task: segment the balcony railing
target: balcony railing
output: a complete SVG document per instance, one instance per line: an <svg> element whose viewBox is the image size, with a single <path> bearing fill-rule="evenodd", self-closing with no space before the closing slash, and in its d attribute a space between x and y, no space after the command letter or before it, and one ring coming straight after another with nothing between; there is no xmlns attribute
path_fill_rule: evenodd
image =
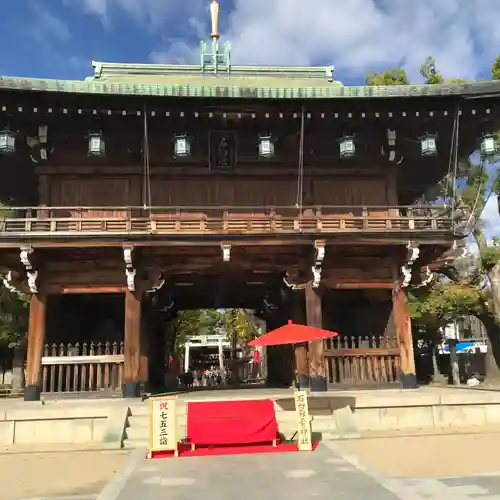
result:
<svg viewBox="0 0 500 500"><path fill-rule="evenodd" d="M121 236L249 234L254 235L277 234L321 234L367 232L392 232L396 233L422 231L447 232L452 230L452 218L449 208L434 206L420 207L402 206L331 206L289 207L221 207L24 207L4 208L0 209L0 238L19 236L41 237L48 236Z"/></svg>

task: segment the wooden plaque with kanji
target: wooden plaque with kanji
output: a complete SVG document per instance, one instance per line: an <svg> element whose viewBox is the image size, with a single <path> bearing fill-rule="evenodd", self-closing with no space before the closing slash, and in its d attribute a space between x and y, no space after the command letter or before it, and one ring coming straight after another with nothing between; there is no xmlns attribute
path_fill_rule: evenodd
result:
<svg viewBox="0 0 500 500"><path fill-rule="evenodd" d="M176 411L177 401L177 397L158 397L149 399L149 449L148 456L151 457L154 452L173 451L176 456L178 452L177 413Z"/></svg>

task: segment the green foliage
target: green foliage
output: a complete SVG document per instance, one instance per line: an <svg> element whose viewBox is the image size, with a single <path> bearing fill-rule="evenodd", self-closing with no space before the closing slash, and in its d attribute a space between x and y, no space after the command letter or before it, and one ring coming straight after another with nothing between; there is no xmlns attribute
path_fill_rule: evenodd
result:
<svg viewBox="0 0 500 500"><path fill-rule="evenodd" d="M393 69L382 72L384 73L379 73L373 72L366 75L365 79L366 85L372 86L393 85L405 85L409 84L409 81L405 71L401 68L393 68Z"/></svg>
<svg viewBox="0 0 500 500"><path fill-rule="evenodd" d="M492 77L491 75L492 80L500 80L500 55L495 58L495 59L492 66Z"/></svg>
<svg viewBox="0 0 500 500"><path fill-rule="evenodd" d="M255 338L258 334L257 324L252 310L248 309L227 309L222 313L221 324L232 343L246 343Z"/></svg>
<svg viewBox="0 0 500 500"><path fill-rule="evenodd" d="M214 334L220 324L221 314L218 310L206 309L202 309L198 310L187 310L179 311L175 319L172 320L172 327L175 333L176 347L182 346L185 342L187 337L195 335L207 335Z"/></svg>
<svg viewBox="0 0 500 500"><path fill-rule="evenodd" d="M493 268L500 260L500 238L495 236L492 239L491 243L487 245L487 247L480 250L481 262L485 270L489 270Z"/></svg>
<svg viewBox="0 0 500 500"><path fill-rule="evenodd" d="M432 330L439 328L456 321L461 318L472 315L475 316L484 312L487 293L478 287L467 282L451 282L438 282L426 292L417 293L417 290L408 294L410 312L413 319L417 324L430 328Z"/></svg>
<svg viewBox="0 0 500 500"><path fill-rule="evenodd" d="M426 84L443 84L445 81L444 77L437 71L434 58L428 56L420 68L420 73L424 79Z"/></svg>
<svg viewBox="0 0 500 500"><path fill-rule="evenodd" d="M258 334L257 324L252 310L248 309L226 309L222 311L211 309L202 309L198 310L191 310L179 311L176 318L172 321L172 327L176 335L176 344L177 348L183 345L187 337L197 335L209 335L218 333L225 331L229 339L235 343L245 343L255 338Z"/></svg>
<svg viewBox="0 0 500 500"><path fill-rule="evenodd" d="M0 282L0 346L12 348L19 345L20 341L25 335L27 330L28 322L29 304L27 296L10 291Z"/></svg>

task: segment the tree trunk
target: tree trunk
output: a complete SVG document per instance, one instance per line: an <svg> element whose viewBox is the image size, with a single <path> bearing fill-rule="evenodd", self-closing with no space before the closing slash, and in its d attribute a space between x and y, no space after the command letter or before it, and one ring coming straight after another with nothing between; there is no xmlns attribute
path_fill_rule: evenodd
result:
<svg viewBox="0 0 500 500"><path fill-rule="evenodd" d="M492 315L485 313L477 317L482 321L486 329L488 338L488 345L486 357L486 380L491 381L500 382L500 263L497 263L494 267L488 270L486 274L490 283L490 288L492 300ZM487 247L487 241L484 235L480 229L475 229L473 233L480 255Z"/></svg>
<svg viewBox="0 0 500 500"><path fill-rule="evenodd" d="M493 382L497 383L500 382L500 370L498 366L498 361L500 358L500 326L493 315L486 313L477 315L478 319L482 322L486 330L488 342L485 365L486 365L486 380L491 383Z"/></svg>
<svg viewBox="0 0 500 500"><path fill-rule="evenodd" d="M438 346L433 341L432 350L432 365L433 371L432 378L434 383L445 382L445 378L441 373L440 369L439 368L438 358L439 354L438 350Z"/></svg>

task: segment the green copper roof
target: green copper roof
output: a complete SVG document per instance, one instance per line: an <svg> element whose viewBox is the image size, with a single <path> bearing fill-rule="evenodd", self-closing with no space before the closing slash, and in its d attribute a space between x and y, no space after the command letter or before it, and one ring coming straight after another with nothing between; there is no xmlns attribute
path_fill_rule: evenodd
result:
<svg viewBox="0 0 500 500"><path fill-rule="evenodd" d="M340 82L333 81L333 74L334 68L330 66L312 67L283 67L231 66L229 71L210 72L199 65L112 63L93 62L95 73L94 77L87 78L86 81L131 85L140 84L171 86L210 87L235 87L244 89L257 88L279 89L284 88L296 89L305 88L321 88L327 86L340 86Z"/></svg>
<svg viewBox="0 0 500 500"><path fill-rule="evenodd" d="M333 79L333 67L269 67L231 66L230 71L217 73L204 71L197 65L125 64L94 62L95 75L82 81L62 80L53 80L13 77L0 77L0 89L55 92L82 94L120 95L175 97L270 99L310 99L375 98L461 95L466 96L500 94L500 81L452 85L416 85L394 86L345 86Z"/></svg>

